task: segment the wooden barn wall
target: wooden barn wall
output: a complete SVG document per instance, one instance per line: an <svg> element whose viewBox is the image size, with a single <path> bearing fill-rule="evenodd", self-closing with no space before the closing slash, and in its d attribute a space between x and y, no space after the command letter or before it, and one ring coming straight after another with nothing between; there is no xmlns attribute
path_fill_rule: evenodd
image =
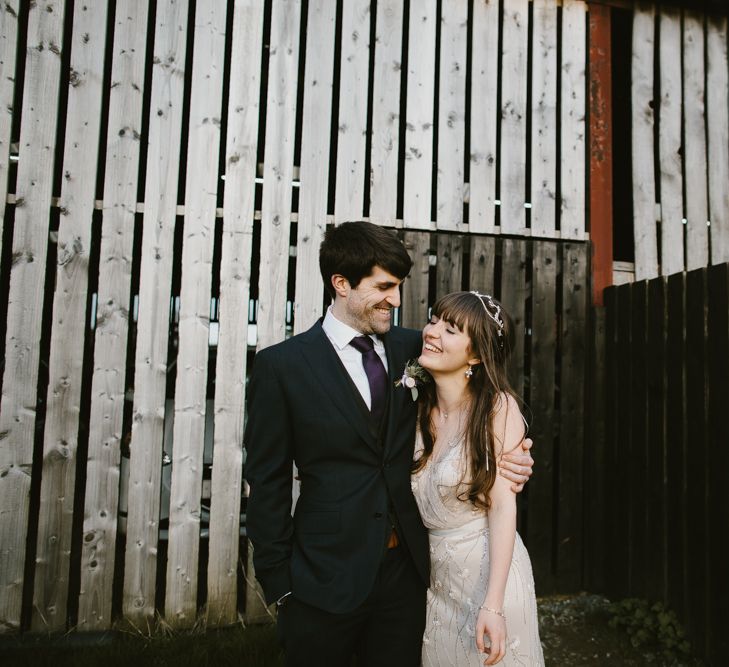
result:
<svg viewBox="0 0 729 667"><path fill-rule="evenodd" d="M599 457L607 473L601 493L604 500L594 517L606 527L606 549L598 556L605 579L601 589L613 597L637 597L663 601L676 612L687 630L695 654L705 657L708 664L723 665L729 652L729 640L726 630L729 619L725 599L729 584L726 563L726 536L729 531L729 461L727 457L726 415L729 411L729 264L725 263L607 289L605 295L604 347L605 371L606 440Z"/></svg>
<svg viewBox="0 0 729 667"><path fill-rule="evenodd" d="M118 618L144 628L159 611L173 627L190 627L202 613L213 624L232 622L257 599L247 568L242 479L246 372L256 350L307 328L324 310L324 295L316 262L325 225L363 218L398 230L417 262L404 288L399 323L420 327L435 296L462 287L494 291L520 323L512 378L531 406L538 472L522 498L521 528L532 552L539 590L575 590L581 585L583 436L589 293L589 246L586 233L585 130L586 3L578 0L230 0L112 0L97 3L9 0L0 6L0 288L0 334L5 343L0 410L0 632L107 629Z"/></svg>
<svg viewBox="0 0 729 667"><path fill-rule="evenodd" d="M729 78L727 42L727 15L705 14L699 11L639 2L633 14L631 84L632 112L632 163L635 258L635 279L640 280L703 267L729 261Z"/></svg>

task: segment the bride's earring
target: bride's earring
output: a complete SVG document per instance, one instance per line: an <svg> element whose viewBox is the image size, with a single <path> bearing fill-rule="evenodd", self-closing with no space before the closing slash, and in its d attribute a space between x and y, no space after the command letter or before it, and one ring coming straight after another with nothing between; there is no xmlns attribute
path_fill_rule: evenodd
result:
<svg viewBox="0 0 729 667"><path fill-rule="evenodd" d="M473 370L471 366L469 366L465 373L466 378L471 378L473 374Z"/></svg>

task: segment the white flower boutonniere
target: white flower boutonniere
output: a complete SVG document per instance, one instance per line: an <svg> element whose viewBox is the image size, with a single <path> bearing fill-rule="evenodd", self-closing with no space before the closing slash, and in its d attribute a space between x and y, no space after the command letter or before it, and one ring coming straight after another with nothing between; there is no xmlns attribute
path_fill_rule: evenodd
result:
<svg viewBox="0 0 729 667"><path fill-rule="evenodd" d="M413 401L416 401L418 397L418 386L426 383L430 381L431 377L427 371L421 366L416 358L407 362L401 378L394 383L396 387L403 387L411 391Z"/></svg>

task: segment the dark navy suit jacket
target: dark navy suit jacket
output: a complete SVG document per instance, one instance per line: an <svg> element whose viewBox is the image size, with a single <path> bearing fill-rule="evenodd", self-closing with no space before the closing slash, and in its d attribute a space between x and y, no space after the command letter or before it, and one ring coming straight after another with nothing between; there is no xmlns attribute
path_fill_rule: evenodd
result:
<svg viewBox="0 0 729 667"><path fill-rule="evenodd" d="M247 452L245 472L250 488L247 510L247 531L254 548L254 567L269 604L290 591L303 602L334 613L347 613L363 602L373 587L393 518L400 537L426 587L429 581L428 539L409 485L417 408L408 389L393 386L409 359L419 356L422 340L418 331L394 327L383 337L390 377L387 415L379 429L373 425L365 404L318 321L310 330L256 354L248 391L248 420L244 439ZM301 482L301 492L292 518L292 465L295 461Z"/></svg>

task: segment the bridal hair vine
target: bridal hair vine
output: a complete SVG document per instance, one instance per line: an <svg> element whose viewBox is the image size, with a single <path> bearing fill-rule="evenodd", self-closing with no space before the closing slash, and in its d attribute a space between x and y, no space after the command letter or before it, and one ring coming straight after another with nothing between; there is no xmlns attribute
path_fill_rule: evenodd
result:
<svg viewBox="0 0 729 667"><path fill-rule="evenodd" d="M473 289L470 293L477 297L487 315L497 324L499 337L503 337L504 322L500 315L501 311L501 307L494 302L492 296L487 294L482 294ZM487 301L489 306L494 312L491 311L484 301L484 299Z"/></svg>

